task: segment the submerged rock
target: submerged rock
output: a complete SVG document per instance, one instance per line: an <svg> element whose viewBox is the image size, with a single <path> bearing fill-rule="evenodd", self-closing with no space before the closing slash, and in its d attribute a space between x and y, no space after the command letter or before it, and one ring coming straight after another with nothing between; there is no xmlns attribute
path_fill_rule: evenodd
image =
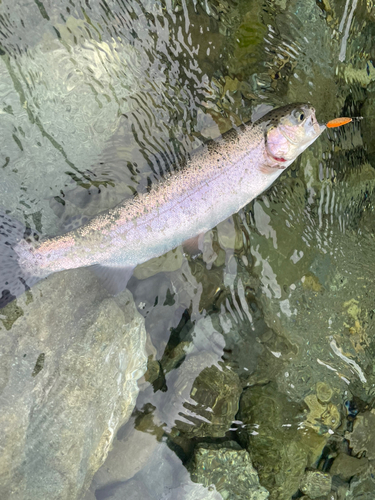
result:
<svg viewBox="0 0 375 500"><path fill-rule="evenodd" d="M154 275L160 272L169 272L174 271L180 268L182 264L183 258L182 247L180 246L176 248L162 255L162 256L151 259L145 263L139 265L135 268L134 272L134 276L139 279L145 279Z"/></svg>
<svg viewBox="0 0 375 500"><path fill-rule="evenodd" d="M372 466L364 475L358 478L353 479L350 484L349 490L345 496L345 500L358 500L356 499L365 500L373 500L374 496L375 487L374 472L375 472Z"/></svg>
<svg viewBox="0 0 375 500"><path fill-rule="evenodd" d="M338 428L341 422L340 412L336 406L328 401L322 404L316 394L309 394L304 400L309 408L309 413L304 424L314 428L318 432L322 433L333 430ZM325 397L328 393L323 393Z"/></svg>
<svg viewBox="0 0 375 500"><path fill-rule="evenodd" d="M372 411L357 416L354 422L353 431L346 433L346 439L348 439L354 455L360 455L365 453L367 458L371 460L375 459L375 410L370 410Z"/></svg>
<svg viewBox="0 0 375 500"><path fill-rule="evenodd" d="M247 451L242 449L236 442L228 442L221 445L209 444L200 444L196 447L190 468L193 481L200 483L207 487L214 484L224 500L266 500L269 496L268 491L260 485L258 475L252 464L250 457Z"/></svg>
<svg viewBox="0 0 375 500"><path fill-rule="evenodd" d="M238 406L241 390L239 378L234 372L224 366L215 364L207 367L208 354L203 353L189 357L182 365L174 387L175 394L169 404L175 406L174 398L182 402L181 410L175 417L175 427L172 434L181 432L190 437L223 437L228 430L238 410ZM197 375L196 366L201 366Z"/></svg>
<svg viewBox="0 0 375 500"><path fill-rule="evenodd" d="M306 472L301 481L300 486L301 491L313 500L317 498L322 497L326 495L331 491L331 487L332 479L330 475L319 471L306 471Z"/></svg>
<svg viewBox="0 0 375 500"><path fill-rule="evenodd" d="M329 473L333 476L338 475L341 479L345 481L349 481L352 477L364 472L368 469L368 459L364 457L360 459L354 457L343 453L340 453L335 459Z"/></svg>
<svg viewBox="0 0 375 500"><path fill-rule="evenodd" d="M161 366L170 370L165 376L163 390L156 390L151 386L147 387L140 395L137 402L137 406L140 410L149 402L155 409L155 417L158 422L164 423L164 431L172 433L171 437L175 438L181 433L188 439L195 437L223 437L230 427L238 410L241 387L238 375L220 359L222 355L225 344L221 334L214 329L209 316L198 321L195 327L190 341L183 341L163 356Z"/></svg>
<svg viewBox="0 0 375 500"><path fill-rule="evenodd" d="M258 470L261 483L270 491L270 498L274 500L290 500L291 496L298 491L305 469L312 466L320 456L328 438L302 425L304 420L304 405L294 403L278 391L275 385L270 383L264 386L251 387L244 392L241 398L239 418L243 422L239 434L242 445L247 449L255 466Z"/></svg>
<svg viewBox="0 0 375 500"><path fill-rule="evenodd" d="M327 404L330 402L333 395L333 391L331 387L327 384L324 382L318 382L316 386L316 395L319 402L323 404Z"/></svg>
<svg viewBox="0 0 375 500"><path fill-rule="evenodd" d="M0 423L3 431L0 438L2 453L0 461L0 497L15 500L35 500L45 498L52 500L72 500L81 498L93 475L105 460L118 427L128 419L133 409L138 392L137 379L143 375L146 365L144 346L146 338L143 320L136 309L130 292L126 291L114 299L103 290L88 269L57 273L36 285L32 291L32 300L25 295L18 299L16 305L22 313L14 322L10 333L0 324L1 349L7 354L2 365ZM0 313L5 318L12 312L12 303Z"/></svg>

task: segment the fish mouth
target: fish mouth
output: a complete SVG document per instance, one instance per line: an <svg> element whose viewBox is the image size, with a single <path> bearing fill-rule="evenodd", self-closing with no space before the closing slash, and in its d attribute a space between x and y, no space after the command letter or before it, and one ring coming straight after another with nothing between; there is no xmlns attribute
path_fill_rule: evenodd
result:
<svg viewBox="0 0 375 500"><path fill-rule="evenodd" d="M327 124L321 124L317 123L318 126L320 130L319 135L327 128L326 125Z"/></svg>
<svg viewBox="0 0 375 500"><path fill-rule="evenodd" d="M326 126L325 124L319 124L318 119L317 121L315 114L312 118L311 116L311 123L315 132L316 132L317 136L317 137L325 130Z"/></svg>
<svg viewBox="0 0 375 500"><path fill-rule="evenodd" d="M282 163L287 162L287 159L281 157L277 157L273 155L270 151L267 151L267 155L273 160L278 163ZM281 168L281 169L285 168L284 166L280 166L275 168Z"/></svg>

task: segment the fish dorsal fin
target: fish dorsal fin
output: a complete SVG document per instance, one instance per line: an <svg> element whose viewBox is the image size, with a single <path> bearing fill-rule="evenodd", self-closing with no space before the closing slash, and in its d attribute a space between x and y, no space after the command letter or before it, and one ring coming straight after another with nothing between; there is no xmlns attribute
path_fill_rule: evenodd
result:
<svg viewBox="0 0 375 500"><path fill-rule="evenodd" d="M273 107L269 105L262 103L254 108L251 118L251 122L254 123L260 119L273 109Z"/></svg>

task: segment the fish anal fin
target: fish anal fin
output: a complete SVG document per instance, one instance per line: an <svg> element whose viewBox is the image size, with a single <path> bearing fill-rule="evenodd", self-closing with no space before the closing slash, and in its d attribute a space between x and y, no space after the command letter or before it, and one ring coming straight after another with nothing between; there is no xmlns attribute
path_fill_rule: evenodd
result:
<svg viewBox="0 0 375 500"><path fill-rule="evenodd" d="M106 266L98 264L96 265L90 266L90 268L95 274L101 283L112 295L116 295L123 291L126 287L128 282L132 276L134 267L130 266Z"/></svg>
<svg viewBox="0 0 375 500"><path fill-rule="evenodd" d="M182 245L184 252L185 252L191 256L195 256L203 252L204 246L204 242L205 232L203 232L194 237L191 238L183 242Z"/></svg>

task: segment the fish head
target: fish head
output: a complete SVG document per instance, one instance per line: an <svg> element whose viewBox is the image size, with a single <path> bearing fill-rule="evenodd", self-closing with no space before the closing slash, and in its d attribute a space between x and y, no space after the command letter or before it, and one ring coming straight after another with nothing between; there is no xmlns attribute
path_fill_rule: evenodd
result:
<svg viewBox="0 0 375 500"><path fill-rule="evenodd" d="M268 155L276 164L282 168L291 164L295 159L299 155L320 136L326 127L318 123L315 114L315 109L309 104L299 104L292 104L278 108L269 112L260 120L263 124L264 128L266 151Z"/></svg>

